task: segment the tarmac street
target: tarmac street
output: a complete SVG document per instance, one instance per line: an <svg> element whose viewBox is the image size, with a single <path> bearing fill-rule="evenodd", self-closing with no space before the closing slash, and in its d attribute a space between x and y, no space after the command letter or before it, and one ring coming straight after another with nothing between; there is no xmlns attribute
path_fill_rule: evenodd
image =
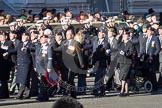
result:
<svg viewBox="0 0 162 108"><path fill-rule="evenodd" d="M153 93L149 93L141 92L137 94L130 94L130 96L126 97L119 97L118 94L120 94L115 92L113 93L107 93L105 97L99 98L94 97L94 96L89 94L81 96L78 96L77 99L79 101L84 105L84 108L162 108L162 90L158 90L157 92ZM54 96L56 97L49 98L51 99L47 102L39 102L34 99L37 97L32 97L31 99L19 100L13 99L12 97L9 99L4 99L0 100L0 108L51 108L54 102L62 96L59 95Z"/></svg>

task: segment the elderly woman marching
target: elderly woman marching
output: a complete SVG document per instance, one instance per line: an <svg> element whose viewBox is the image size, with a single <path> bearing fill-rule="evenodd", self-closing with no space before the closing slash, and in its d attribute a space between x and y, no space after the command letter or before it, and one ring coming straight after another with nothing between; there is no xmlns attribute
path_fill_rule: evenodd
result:
<svg viewBox="0 0 162 108"><path fill-rule="evenodd" d="M129 91L128 90L128 86L129 74L131 69L132 61L132 56L134 51L134 47L132 43L131 42L130 40L129 42L129 33L125 33L123 36L123 41L119 44L118 48L119 54L118 62L120 65L120 72L119 76L122 83L122 86L121 91L119 95L120 96L127 96Z"/></svg>

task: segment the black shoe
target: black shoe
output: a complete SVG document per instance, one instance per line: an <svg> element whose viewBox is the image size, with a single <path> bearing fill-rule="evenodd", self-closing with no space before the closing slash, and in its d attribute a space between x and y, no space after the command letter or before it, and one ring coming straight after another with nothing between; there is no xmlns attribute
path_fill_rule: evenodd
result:
<svg viewBox="0 0 162 108"><path fill-rule="evenodd" d="M125 93L121 93L120 92L119 97L125 97L126 96Z"/></svg>
<svg viewBox="0 0 162 108"><path fill-rule="evenodd" d="M95 98L96 97L100 97L100 94L98 93L94 93Z"/></svg>
<svg viewBox="0 0 162 108"><path fill-rule="evenodd" d="M9 96L0 96L0 99L5 99L9 98Z"/></svg>
<svg viewBox="0 0 162 108"><path fill-rule="evenodd" d="M86 95L86 92L78 92L77 95Z"/></svg>
<svg viewBox="0 0 162 108"><path fill-rule="evenodd" d="M130 94L129 93L125 93L125 96L129 96Z"/></svg>
<svg viewBox="0 0 162 108"><path fill-rule="evenodd" d="M68 93L64 92L63 93L62 92L63 96L68 96Z"/></svg>
<svg viewBox="0 0 162 108"><path fill-rule="evenodd" d="M23 99L30 99L30 96L24 96Z"/></svg>
<svg viewBox="0 0 162 108"><path fill-rule="evenodd" d="M73 97L71 98L77 99L77 96L75 95L70 95L70 97Z"/></svg>
<svg viewBox="0 0 162 108"><path fill-rule="evenodd" d="M36 98L36 100L38 100L40 102L45 102L50 100L47 98Z"/></svg>
<svg viewBox="0 0 162 108"><path fill-rule="evenodd" d="M14 95L15 94L14 91L9 91L10 96L11 95Z"/></svg>
<svg viewBox="0 0 162 108"><path fill-rule="evenodd" d="M101 93L100 92L99 97L103 97L107 94L104 93Z"/></svg>
<svg viewBox="0 0 162 108"><path fill-rule="evenodd" d="M15 99L19 99L22 100L23 98L23 96L16 96Z"/></svg>

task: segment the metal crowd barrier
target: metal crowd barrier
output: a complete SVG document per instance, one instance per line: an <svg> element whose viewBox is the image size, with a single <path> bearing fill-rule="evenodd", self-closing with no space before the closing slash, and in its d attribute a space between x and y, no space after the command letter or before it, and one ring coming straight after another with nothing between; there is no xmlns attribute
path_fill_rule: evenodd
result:
<svg viewBox="0 0 162 108"><path fill-rule="evenodd" d="M50 24L53 28L53 30L56 30L61 29L61 23L50 23ZM0 25L0 30L9 31L10 29L9 30L9 25L5 24L6 25ZM101 27L104 23L105 22L92 22L93 26L97 27ZM75 23L73 23L71 24L75 27L73 28L78 28L82 26L84 24L77 22ZM35 25L35 23L27 23L23 25L27 28L33 25ZM114 23L121 24L125 24L125 22L117 21Z"/></svg>

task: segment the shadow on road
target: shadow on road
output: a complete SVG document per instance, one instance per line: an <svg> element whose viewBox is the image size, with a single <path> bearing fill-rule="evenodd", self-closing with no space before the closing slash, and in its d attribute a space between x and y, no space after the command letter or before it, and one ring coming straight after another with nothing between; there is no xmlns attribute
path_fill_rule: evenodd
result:
<svg viewBox="0 0 162 108"><path fill-rule="evenodd" d="M40 103L39 101L32 99L31 100L21 100L16 102L14 101L14 102L3 102L3 103L0 103L0 106L10 106L10 105L23 105L23 104ZM46 102L53 102L56 101L56 99L52 99L52 100L44 101L45 104ZM1 99L0 102L1 102ZM3 100L4 101L4 100ZM42 102L41 103L42 103Z"/></svg>

